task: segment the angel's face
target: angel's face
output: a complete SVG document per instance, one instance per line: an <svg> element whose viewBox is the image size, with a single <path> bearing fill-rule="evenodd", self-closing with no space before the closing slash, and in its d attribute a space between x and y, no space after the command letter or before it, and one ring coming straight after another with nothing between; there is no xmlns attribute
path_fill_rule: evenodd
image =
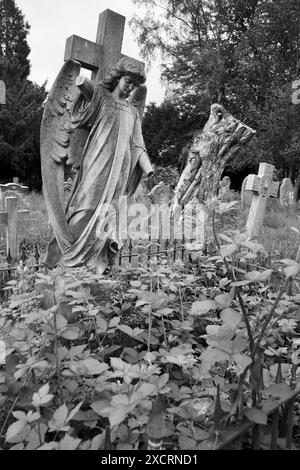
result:
<svg viewBox="0 0 300 470"><path fill-rule="evenodd" d="M123 75L119 80L117 86L119 89L119 94L121 98L126 99L131 93L137 85L137 82L132 75Z"/></svg>

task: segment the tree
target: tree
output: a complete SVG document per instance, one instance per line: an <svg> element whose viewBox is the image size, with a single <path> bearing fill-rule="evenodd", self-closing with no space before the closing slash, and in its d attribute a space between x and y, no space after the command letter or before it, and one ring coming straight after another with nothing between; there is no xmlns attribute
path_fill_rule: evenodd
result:
<svg viewBox="0 0 300 470"><path fill-rule="evenodd" d="M27 79L30 72L30 64L28 58L30 50L26 39L30 28L21 11L16 5L14 0L1 0L0 7L0 79L5 82L7 90L7 104L0 108L0 149L1 177L6 181L16 175L33 188L40 189L41 185L39 154L39 129L42 112L42 105L46 97L45 86L40 87Z"/></svg>
<svg viewBox="0 0 300 470"><path fill-rule="evenodd" d="M184 145L192 136L193 130L203 126L205 121L205 117L201 120L198 115L196 121L193 120L194 116L189 117L182 113L177 107L175 103L165 100L159 107L152 103L147 106L143 122L143 133L147 150L152 162L161 166L169 166L181 167L181 162L180 157L181 151Z"/></svg>
<svg viewBox="0 0 300 470"><path fill-rule="evenodd" d="M145 58L149 58L155 52L160 51L162 59L162 75L169 85L169 95L187 117L205 112L207 117L211 103L219 102L236 117L258 131L255 142L231 161L231 171L264 160L275 163L284 170L287 166L295 166L298 143L297 121L288 89L294 79L298 78L300 34L299 22L300 14L300 0L184 0L161 0L159 6L154 0L135 0L136 4L145 6L146 10L143 17L134 16L132 23L135 30Z"/></svg>

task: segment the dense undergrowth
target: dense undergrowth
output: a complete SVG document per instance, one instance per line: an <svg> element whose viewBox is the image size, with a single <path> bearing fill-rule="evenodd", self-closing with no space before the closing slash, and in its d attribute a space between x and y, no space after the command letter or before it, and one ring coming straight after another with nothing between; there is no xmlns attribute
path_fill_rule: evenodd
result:
<svg viewBox="0 0 300 470"><path fill-rule="evenodd" d="M51 272L35 270L21 263L15 279L10 281L6 288L7 299L2 304L0 317L2 365L0 372L0 447L4 449L118 449L146 449L149 441L163 441L164 449L217 449L225 435L228 423L239 423L246 419L266 426L262 449L269 439L267 414L262 404L271 399L285 399L289 389L298 386L296 376L300 350L300 293L297 278L300 267L296 260L270 258L260 244L249 241L243 231L225 230L214 237L215 256L193 253L193 264L152 257L148 263L120 270L115 266L108 277L101 277L93 270L81 269L65 271L59 268ZM235 205L221 204L217 211L224 223ZM297 443L297 402L295 409L294 447ZM282 383L278 384L278 362L282 363ZM248 444L247 435L240 444L240 448Z"/></svg>

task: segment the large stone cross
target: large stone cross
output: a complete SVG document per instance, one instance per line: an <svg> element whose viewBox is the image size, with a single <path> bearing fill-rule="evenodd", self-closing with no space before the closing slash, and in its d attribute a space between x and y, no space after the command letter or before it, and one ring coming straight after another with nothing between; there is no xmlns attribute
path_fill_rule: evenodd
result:
<svg viewBox="0 0 300 470"><path fill-rule="evenodd" d="M5 84L1 79L0 81L0 103L1 105L5 105L6 103L6 88Z"/></svg>
<svg viewBox="0 0 300 470"><path fill-rule="evenodd" d="M67 40L64 60L74 59L81 63L82 67L92 71L92 80L98 82L103 79L112 68L122 57L126 57L121 53L123 38L125 23L125 17L108 9L100 13L96 41L95 43L75 35L70 36ZM137 61L144 69L144 63L133 59Z"/></svg>
<svg viewBox="0 0 300 470"><path fill-rule="evenodd" d="M257 237L259 235L263 222L264 215L268 198L271 197L277 197L278 193L279 182L274 182L273 180L274 166L266 163L260 163L259 168L258 175L248 175L246 183L245 190L253 191L253 196L248 216L246 227L249 238Z"/></svg>

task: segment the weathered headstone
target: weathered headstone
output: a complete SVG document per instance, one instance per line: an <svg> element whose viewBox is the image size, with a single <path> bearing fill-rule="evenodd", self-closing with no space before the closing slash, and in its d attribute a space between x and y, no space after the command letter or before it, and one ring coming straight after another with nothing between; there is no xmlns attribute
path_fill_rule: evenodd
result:
<svg viewBox="0 0 300 470"><path fill-rule="evenodd" d="M288 206L292 206L294 203L294 187L290 178L284 178L281 183L279 192L280 202L281 206L288 207Z"/></svg>
<svg viewBox="0 0 300 470"><path fill-rule="evenodd" d="M241 189L241 205L242 209L248 208L250 205L252 200L252 196L253 194L251 191L247 190L246 189L247 182L248 176L244 178Z"/></svg>
<svg viewBox="0 0 300 470"><path fill-rule="evenodd" d="M19 254L18 235L18 222L21 217L29 213L29 210L22 210L18 211L18 199L15 197L5 197L5 210L0 212L0 224L4 224L6 227L6 243L7 255L11 254L10 255L13 261L17 259Z"/></svg>
<svg viewBox="0 0 300 470"><path fill-rule="evenodd" d="M170 203L172 198L172 194L168 186L166 186L164 182L160 181L157 185L152 188L148 195L150 198L153 204L168 204Z"/></svg>
<svg viewBox="0 0 300 470"><path fill-rule="evenodd" d="M27 193L29 191L29 187L18 184L14 182L13 183L1 184L0 185L0 190L3 194L4 193L8 191L14 191L23 193Z"/></svg>
<svg viewBox="0 0 300 470"><path fill-rule="evenodd" d="M6 88L5 84L1 79L0 81L0 103L1 105L5 105L6 103Z"/></svg>
<svg viewBox="0 0 300 470"><path fill-rule="evenodd" d="M224 178L220 181L219 186L219 196L224 199L230 194L230 189L231 181L229 177L228 176L224 176Z"/></svg>
<svg viewBox="0 0 300 470"><path fill-rule="evenodd" d="M19 193L27 193L29 189L27 186L23 186L15 183L9 183L7 184L0 184L0 209L1 211L4 207L4 201L5 195L7 192L9 196L15 196L19 197Z"/></svg>
<svg viewBox="0 0 300 470"><path fill-rule="evenodd" d="M279 182L274 182L273 180L274 166L266 163L260 163L259 168L258 175L248 175L245 190L252 191L253 195L252 202L250 208L246 225L246 228L249 238L257 237L259 235L263 222L264 215L268 198L271 197L278 197L278 192Z"/></svg>

